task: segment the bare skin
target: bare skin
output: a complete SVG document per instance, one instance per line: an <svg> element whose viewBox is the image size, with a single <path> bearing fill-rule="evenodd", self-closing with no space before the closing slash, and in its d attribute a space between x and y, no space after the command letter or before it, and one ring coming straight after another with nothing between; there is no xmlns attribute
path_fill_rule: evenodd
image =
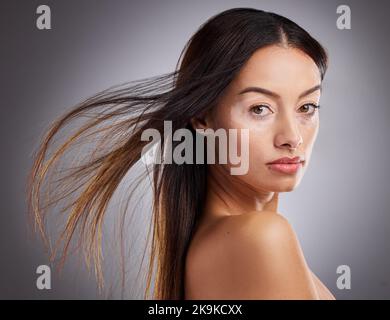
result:
<svg viewBox="0 0 390 320"><path fill-rule="evenodd" d="M310 269L307 265L298 241L288 222L280 215L272 211L262 211L261 213L253 212L237 216L224 217L210 225L197 230L187 257L186 299L316 299L331 300L335 298L326 287ZM273 245L272 241L278 241L278 245Z"/></svg>
<svg viewBox="0 0 390 320"><path fill-rule="evenodd" d="M230 163L209 165L208 186L205 209L198 223L188 251L185 278L185 299L334 299L333 295L310 269L305 260L298 238L289 222L278 210L279 193L292 191L298 186L309 163L312 149L319 129L319 113L310 104L318 105L321 91L317 86L321 84L319 70L311 58L298 49L279 46L269 46L256 51L229 86L215 108L203 117L192 119L193 128L208 129L248 128L250 132L249 149L249 170L246 175L230 176ZM301 156L305 161L301 169L292 175L273 171L267 163L284 156L289 157ZM261 87L278 95L255 92L239 93L249 87Z"/></svg>

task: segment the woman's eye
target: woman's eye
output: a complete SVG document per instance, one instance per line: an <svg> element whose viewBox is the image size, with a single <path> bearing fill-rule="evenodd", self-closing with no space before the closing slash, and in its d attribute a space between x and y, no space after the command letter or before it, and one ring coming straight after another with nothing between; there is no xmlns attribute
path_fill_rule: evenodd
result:
<svg viewBox="0 0 390 320"><path fill-rule="evenodd" d="M273 113L269 107L265 105L256 105L251 107L251 111L256 115L266 116L265 115L267 114L267 110L271 113Z"/></svg>
<svg viewBox="0 0 390 320"><path fill-rule="evenodd" d="M312 103L307 103L309 104L306 104L300 107L300 110L302 110L301 114L302 113L311 115L313 114L317 111L315 110L320 108L320 106L318 105L316 105ZM310 109L312 109L311 113L310 110Z"/></svg>

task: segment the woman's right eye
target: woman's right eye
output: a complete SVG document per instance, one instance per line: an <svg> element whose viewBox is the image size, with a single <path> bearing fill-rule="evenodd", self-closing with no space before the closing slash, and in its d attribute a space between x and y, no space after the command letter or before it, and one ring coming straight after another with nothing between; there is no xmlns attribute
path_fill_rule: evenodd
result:
<svg viewBox="0 0 390 320"><path fill-rule="evenodd" d="M272 113L271 109L267 106L265 105L260 105L262 104L258 105L255 105L250 108L250 109L254 114L263 116L267 114L263 112L263 111L267 109Z"/></svg>

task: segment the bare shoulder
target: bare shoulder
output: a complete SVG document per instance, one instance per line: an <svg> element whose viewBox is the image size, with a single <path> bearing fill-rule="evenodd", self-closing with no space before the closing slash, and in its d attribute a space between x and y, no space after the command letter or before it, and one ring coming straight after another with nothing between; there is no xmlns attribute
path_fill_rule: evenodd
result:
<svg viewBox="0 0 390 320"><path fill-rule="evenodd" d="M188 270L189 295L195 298L214 299L317 299L318 295L310 270L307 265L297 237L291 225L285 217L278 213L264 211L223 218L205 233L192 252L192 268Z"/></svg>

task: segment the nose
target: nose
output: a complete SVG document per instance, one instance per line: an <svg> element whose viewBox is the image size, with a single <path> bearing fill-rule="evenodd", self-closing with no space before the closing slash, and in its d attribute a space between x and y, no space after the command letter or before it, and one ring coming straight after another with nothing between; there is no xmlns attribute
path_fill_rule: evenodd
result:
<svg viewBox="0 0 390 320"><path fill-rule="evenodd" d="M302 136L298 125L295 117L287 114L285 114L280 120L278 130L275 139L275 143L278 148L286 148L292 150L297 149L303 142Z"/></svg>

